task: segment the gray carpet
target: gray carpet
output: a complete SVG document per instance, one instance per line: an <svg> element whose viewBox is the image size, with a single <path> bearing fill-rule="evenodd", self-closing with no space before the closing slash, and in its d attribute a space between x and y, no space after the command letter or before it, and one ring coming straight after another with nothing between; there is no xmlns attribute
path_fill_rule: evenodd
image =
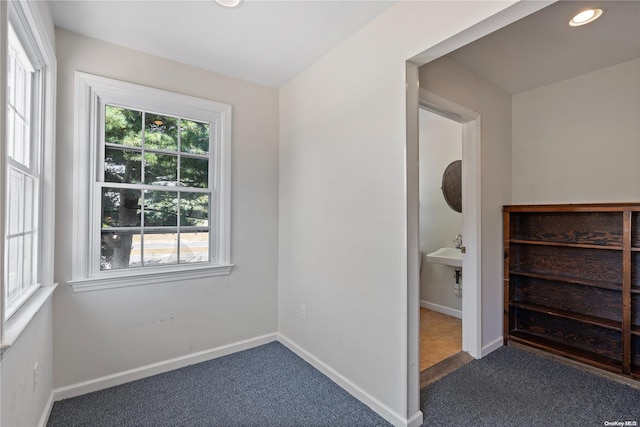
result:
<svg viewBox="0 0 640 427"><path fill-rule="evenodd" d="M475 360L427 387L421 393L421 404L425 419L423 427L452 426L494 427L507 426L531 427L548 426L573 426L580 427L614 425L625 426L624 421L635 421L640 427L640 390L537 356L523 350L507 347L502 347L481 360ZM622 421L622 424L604 424L608 422Z"/></svg>
<svg viewBox="0 0 640 427"><path fill-rule="evenodd" d="M224 427L247 426L275 427L328 426L391 426L385 420L282 345L276 342L213 360L82 396L55 402L48 423L49 427L89 426L94 427L159 426L219 426Z"/></svg>

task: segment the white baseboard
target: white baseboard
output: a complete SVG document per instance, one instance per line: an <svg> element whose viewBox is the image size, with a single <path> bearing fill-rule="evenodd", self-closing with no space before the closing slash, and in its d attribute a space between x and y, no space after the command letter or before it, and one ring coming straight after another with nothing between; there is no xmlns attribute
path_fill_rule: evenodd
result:
<svg viewBox="0 0 640 427"><path fill-rule="evenodd" d="M485 357L485 356L503 346L503 337L499 337L492 341L488 344L482 347L482 352L481 357Z"/></svg>
<svg viewBox="0 0 640 427"><path fill-rule="evenodd" d="M54 400L54 394L55 393L51 392L47 402L46 403L42 414L38 424L38 427L46 427L53 406Z"/></svg>
<svg viewBox="0 0 640 427"><path fill-rule="evenodd" d="M407 427L418 427L422 426L424 421L424 417L422 411L418 410L414 415L408 419L407 423Z"/></svg>
<svg viewBox="0 0 640 427"><path fill-rule="evenodd" d="M462 319L462 311L454 309L444 306L426 301L427 300L420 300L420 306L427 309L451 316Z"/></svg>
<svg viewBox="0 0 640 427"><path fill-rule="evenodd" d="M331 367L320 360L285 336L279 333L278 338L279 342L288 348L319 371L328 377L346 391L378 414L387 421L396 427L419 427L422 423L422 412L418 411L409 419L401 416L338 372Z"/></svg>
<svg viewBox="0 0 640 427"><path fill-rule="evenodd" d="M246 340L191 354L109 375L99 378L54 389L52 395L52 401L57 401L93 392L140 379L177 369L255 347L275 341L278 339L276 332Z"/></svg>

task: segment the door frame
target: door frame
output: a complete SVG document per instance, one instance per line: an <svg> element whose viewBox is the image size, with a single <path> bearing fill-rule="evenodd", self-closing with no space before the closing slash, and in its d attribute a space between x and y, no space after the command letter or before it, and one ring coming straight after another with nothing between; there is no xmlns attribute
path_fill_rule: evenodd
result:
<svg viewBox="0 0 640 427"><path fill-rule="evenodd" d="M463 243L466 251L462 258L462 287L463 291L462 306L462 349L476 359L482 358L482 352L481 269L481 118L479 113L457 104L420 87L419 92L419 107L462 124L462 215L463 223L462 227Z"/></svg>
<svg viewBox="0 0 640 427"><path fill-rule="evenodd" d="M482 251L481 238L482 230L481 187L482 167L480 154L482 141L481 134L481 114L450 101L427 90L420 88L419 95L419 107L462 124L462 226L463 246L467 249L462 259L462 349L476 359L482 358Z"/></svg>
<svg viewBox="0 0 640 427"><path fill-rule="evenodd" d="M463 232L469 233L467 246L470 250L465 265L471 270L475 269L475 273L470 272L467 276L475 276L477 285L469 289L467 303L473 313L468 313L465 317L465 298L463 298L463 333L468 332L469 347L462 348L475 358L480 358L482 354L480 281L481 276L480 229L480 179L481 175L480 136L480 115L419 88L419 66L407 60L406 65L406 132L405 160L406 228L405 241L407 249L405 253L406 261L407 334L406 338L407 350L406 354L407 368L407 427L419 427L424 419L420 410L420 381L419 358L420 325L419 286L420 282L419 267L419 167L418 163L419 117L419 109L429 107L441 113L451 114L457 120L463 120L463 148L463 156L467 156L467 166L462 169L463 186L472 191L463 191L463 206L469 205L467 218L474 221L467 226L463 216ZM468 231L470 226L475 227L473 231ZM468 330L464 330L465 322Z"/></svg>

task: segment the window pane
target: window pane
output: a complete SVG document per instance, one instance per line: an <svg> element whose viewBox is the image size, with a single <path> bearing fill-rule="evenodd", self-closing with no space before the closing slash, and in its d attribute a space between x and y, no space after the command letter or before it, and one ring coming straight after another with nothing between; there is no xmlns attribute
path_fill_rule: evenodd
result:
<svg viewBox="0 0 640 427"><path fill-rule="evenodd" d="M145 191L145 216L144 223L145 227L156 226L177 226L177 207L178 205L177 192L159 191Z"/></svg>
<svg viewBox="0 0 640 427"><path fill-rule="evenodd" d="M24 176L25 184L24 202L23 229L25 231L33 231L36 226L35 222L36 218L35 218L37 207L37 183L31 176Z"/></svg>
<svg viewBox="0 0 640 427"><path fill-rule="evenodd" d="M180 209L180 226L208 226L209 199L209 195L207 194L181 192Z"/></svg>
<svg viewBox="0 0 640 427"><path fill-rule="evenodd" d="M208 154L209 150L209 123L202 123L184 119L181 119L180 133L181 151L183 152L199 154Z"/></svg>
<svg viewBox="0 0 640 427"><path fill-rule="evenodd" d="M15 101L14 105L16 109L19 113L23 115L25 111L25 70L21 67L19 62L17 60L15 63L15 86L14 91Z"/></svg>
<svg viewBox="0 0 640 427"><path fill-rule="evenodd" d="M25 82L23 108L24 107L22 124L21 139L16 139L16 152L21 152L21 160L17 160L31 169L31 159L30 152L31 148L30 135L30 131L31 115L30 110L31 84L32 74L25 72L24 76Z"/></svg>
<svg viewBox="0 0 640 427"><path fill-rule="evenodd" d="M33 234L25 234L23 241L24 246L22 260L22 281L23 289L27 289L31 285L36 283L36 278L34 274L35 260L33 256L33 242L34 238Z"/></svg>
<svg viewBox="0 0 640 427"><path fill-rule="evenodd" d="M188 232L190 233L181 232L180 237L180 263L186 263L209 262L209 232Z"/></svg>
<svg viewBox="0 0 640 427"><path fill-rule="evenodd" d="M23 229L23 219L22 215L23 209L23 174L11 168L9 175L9 193L7 210L9 219L8 232L10 234L15 234L21 232Z"/></svg>
<svg viewBox="0 0 640 427"><path fill-rule="evenodd" d="M8 108L7 115L7 155L11 158L15 158L15 142L14 128L15 114L11 108Z"/></svg>
<svg viewBox="0 0 640 427"><path fill-rule="evenodd" d="M182 186L199 188L208 188L208 159L202 159L185 157L181 157L180 162L180 183Z"/></svg>
<svg viewBox="0 0 640 427"><path fill-rule="evenodd" d="M24 150L25 128L24 124L20 118L16 118L14 125L14 140L11 142L13 154L12 158L16 161L20 163L25 164L24 154Z"/></svg>
<svg viewBox="0 0 640 427"><path fill-rule="evenodd" d="M141 220L141 210L140 206L141 190L110 188L103 188L102 193L102 227L123 227L140 226Z"/></svg>
<svg viewBox="0 0 640 427"><path fill-rule="evenodd" d="M177 156L149 153L145 153L145 183L155 185L176 185L178 173L177 168Z"/></svg>
<svg viewBox="0 0 640 427"><path fill-rule="evenodd" d="M15 105L15 90L14 86L15 70L14 71L15 63L15 57L12 51L10 51L7 60L7 102L11 105Z"/></svg>
<svg viewBox="0 0 640 427"><path fill-rule="evenodd" d="M177 264L177 233L153 233L145 232L144 239L144 265L147 266L173 264Z"/></svg>
<svg viewBox="0 0 640 427"><path fill-rule="evenodd" d="M145 147L149 149L160 149L164 150L177 151L177 139L178 119L174 117L164 116L155 114L147 113L145 117Z"/></svg>
<svg viewBox="0 0 640 427"><path fill-rule="evenodd" d="M107 105L105 111L105 142L107 143L138 147L142 147L142 112L128 109L111 106Z"/></svg>
<svg viewBox="0 0 640 427"><path fill-rule="evenodd" d="M141 244L140 229L135 230L114 232L102 232L101 241L101 249L100 270L112 270L135 267L141 267Z"/></svg>
<svg viewBox="0 0 640 427"><path fill-rule="evenodd" d="M20 295L20 273L21 247L22 236L9 239L8 243L7 264L7 302Z"/></svg>
<svg viewBox="0 0 640 427"><path fill-rule="evenodd" d="M129 150L123 150L115 148L106 148L105 153L104 178L106 182L131 183L139 183L141 180L141 161L142 155L140 152Z"/></svg>

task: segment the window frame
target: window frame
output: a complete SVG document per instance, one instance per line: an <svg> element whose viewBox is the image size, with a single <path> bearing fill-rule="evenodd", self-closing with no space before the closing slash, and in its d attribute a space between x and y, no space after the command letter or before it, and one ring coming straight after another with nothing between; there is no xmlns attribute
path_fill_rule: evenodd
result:
<svg viewBox="0 0 640 427"><path fill-rule="evenodd" d="M10 42L13 37L18 45L12 62L19 63L24 70L30 73L28 85L29 90L27 95L23 101L28 115L26 123L29 129L26 138L28 142L28 159L26 164L11 157L8 149L5 155L6 200L8 204L12 192L10 176L13 171L22 176L20 195L22 204L18 221L23 224L26 219L24 209L27 203L25 178L30 177L36 184L36 192L32 194L32 215L37 217L32 222L33 230L24 231L24 225L20 227L21 231L12 235L8 226L11 217L7 206L4 238L5 250L4 256L2 261L7 269L10 255L8 248L12 239L24 237L28 234L33 236L31 253L35 256L35 266L31 267L36 279L25 288L23 282L18 285L22 291L10 302L6 288L3 293L5 321L12 317L18 310L41 287L41 275L40 256L42 239L40 234L42 213L41 207L42 193L41 188L42 152L44 143L42 130L43 124L41 120L44 107L42 94L44 77L40 61L32 54L28 54L24 43L29 41L21 30L13 27L19 23L15 18L9 20L8 29L9 33L7 54L12 50ZM7 111L5 117L10 115L22 116L22 112L17 110L16 104L9 107L9 94L7 94ZM16 144L7 131L6 143ZM21 281L24 270L24 263L19 268L19 277ZM21 245L21 253L20 262L24 257L24 240ZM14 83L17 78L14 64L7 64L13 68ZM16 120L14 116L12 129L15 133ZM9 286L8 279L5 286ZM5 149L9 148L5 143ZM14 93L16 89L14 84Z"/></svg>
<svg viewBox="0 0 640 427"><path fill-rule="evenodd" d="M76 71L74 186L74 222L72 279L68 282L76 292L148 284L229 274L233 266L230 261L230 203L231 105ZM103 111L106 105L110 105L161 114L209 123L214 146L210 146L209 181L212 185L209 218L210 236L210 258L208 262L141 267L112 270L99 270L101 229L99 217L101 210L101 194L97 194L100 188L106 184L98 174L103 168L104 156L104 134Z"/></svg>
<svg viewBox="0 0 640 427"><path fill-rule="evenodd" d="M38 108L32 118L32 123L38 125L32 129L39 139L40 150L38 159L39 175L39 189L37 199L40 220L36 225L39 231L39 243L37 265L38 284L7 312L5 280L0 283L0 359L24 331L34 316L50 299L56 287L54 280L55 193L55 122L57 65L51 27L47 23L47 17L43 9L32 2L11 0L0 4L0 74L7 76L8 34L10 23L28 57L37 70L38 98ZM0 235L6 236L7 196L6 185L8 157L7 142L7 110L8 94L3 80L0 90L0 165ZM5 269L5 243L4 239L0 249L0 274L4 279Z"/></svg>

